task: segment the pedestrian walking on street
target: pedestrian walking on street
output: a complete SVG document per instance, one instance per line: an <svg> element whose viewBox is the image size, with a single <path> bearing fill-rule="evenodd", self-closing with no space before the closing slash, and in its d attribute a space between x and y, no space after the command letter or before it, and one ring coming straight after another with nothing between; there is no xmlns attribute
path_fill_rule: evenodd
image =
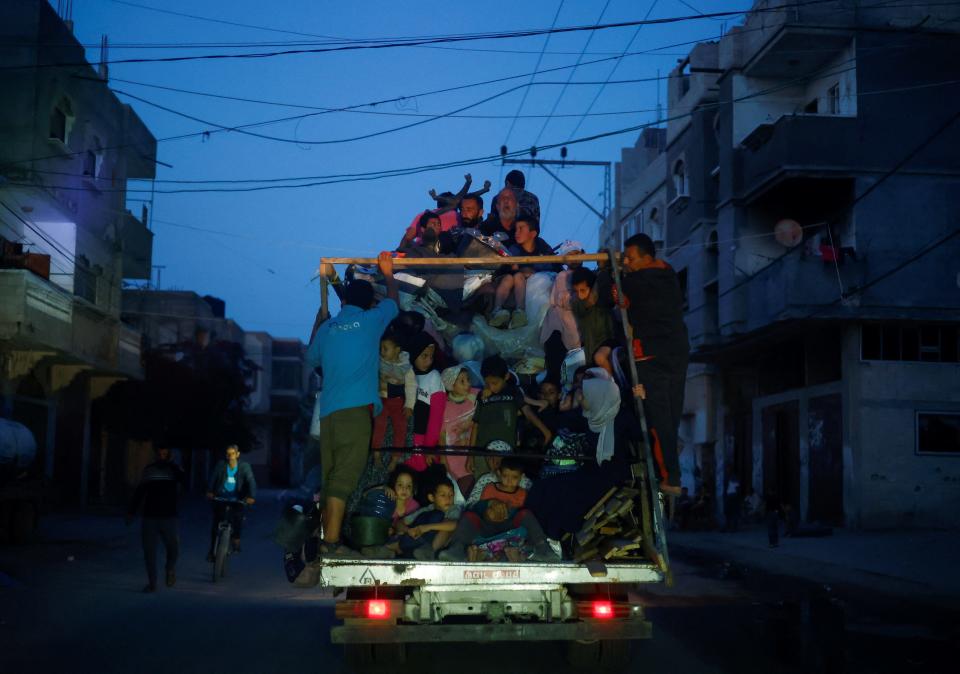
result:
<svg viewBox="0 0 960 674"><path fill-rule="evenodd" d="M144 468L140 482L132 498L126 518L127 525L131 524L139 509L143 504L141 537L148 582L143 591L149 593L155 592L157 587L157 548L158 538L163 544L166 552L165 567L167 587L173 587L176 581L175 568L179 552L178 517L177 503L179 485L186 485L186 473L172 461L169 447L159 445L156 449L157 460Z"/></svg>
<svg viewBox="0 0 960 674"><path fill-rule="evenodd" d="M724 498L725 532L734 532L738 531L743 499L739 480L735 477L731 477L728 481Z"/></svg>

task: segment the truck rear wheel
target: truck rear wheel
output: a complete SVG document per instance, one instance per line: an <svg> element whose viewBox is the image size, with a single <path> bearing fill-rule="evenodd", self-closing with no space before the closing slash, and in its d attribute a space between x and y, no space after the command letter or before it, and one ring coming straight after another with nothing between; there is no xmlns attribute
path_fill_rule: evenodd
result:
<svg viewBox="0 0 960 674"><path fill-rule="evenodd" d="M606 668L620 668L629 663L630 642L626 640L598 640L589 642L573 641L567 643L567 661L572 667L580 669L594 669L598 666Z"/></svg>
<svg viewBox="0 0 960 674"><path fill-rule="evenodd" d="M406 644L397 643L395 644L348 644L344 646L345 660L349 667L357 671L395 671L395 666L406 663L407 657Z"/></svg>

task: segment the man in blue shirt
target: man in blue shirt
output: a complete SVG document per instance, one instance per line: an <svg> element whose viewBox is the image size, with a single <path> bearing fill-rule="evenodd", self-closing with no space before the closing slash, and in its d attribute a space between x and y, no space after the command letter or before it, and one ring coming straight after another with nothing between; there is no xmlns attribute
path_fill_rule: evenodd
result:
<svg viewBox="0 0 960 674"><path fill-rule="evenodd" d="M323 377L319 403L322 484L320 501L323 506L323 540L320 553L327 556L351 554L340 543L340 534L347 500L356 487L366 465L372 429L372 417L379 413L382 405L379 393L379 345L382 334L398 313L398 287L393 275L393 260L390 253L380 253L378 263L386 284L388 297L375 306L373 287L366 281L356 280L347 285L342 294L342 308L338 315L327 320L318 327L307 351L307 360L310 367L321 367ZM328 264L320 273L329 275L330 270Z"/></svg>

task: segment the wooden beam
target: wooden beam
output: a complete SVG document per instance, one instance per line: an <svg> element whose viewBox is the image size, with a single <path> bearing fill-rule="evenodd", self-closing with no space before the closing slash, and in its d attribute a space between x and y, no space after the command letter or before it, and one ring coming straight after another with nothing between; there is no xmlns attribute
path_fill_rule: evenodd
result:
<svg viewBox="0 0 960 674"><path fill-rule="evenodd" d="M454 267L464 265L487 265L495 267L505 264L535 264L546 263L565 264L573 262L605 262L609 260L609 253L539 256L470 257L413 258L401 257L394 258L394 267ZM378 263L377 258L367 257L325 257L320 259L320 263L341 264L354 264L374 266Z"/></svg>

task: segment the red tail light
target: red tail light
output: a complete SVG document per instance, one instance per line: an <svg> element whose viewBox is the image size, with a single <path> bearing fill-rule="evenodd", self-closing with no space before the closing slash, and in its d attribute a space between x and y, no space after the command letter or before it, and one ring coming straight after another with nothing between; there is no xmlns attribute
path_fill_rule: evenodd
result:
<svg viewBox="0 0 960 674"><path fill-rule="evenodd" d="M390 616L390 605L388 601L384 600L368 600L366 603L366 617L369 619L388 619Z"/></svg>
<svg viewBox="0 0 960 674"><path fill-rule="evenodd" d="M594 601L592 604L592 614L595 619L609 619L614 617L614 609L611 601Z"/></svg>

